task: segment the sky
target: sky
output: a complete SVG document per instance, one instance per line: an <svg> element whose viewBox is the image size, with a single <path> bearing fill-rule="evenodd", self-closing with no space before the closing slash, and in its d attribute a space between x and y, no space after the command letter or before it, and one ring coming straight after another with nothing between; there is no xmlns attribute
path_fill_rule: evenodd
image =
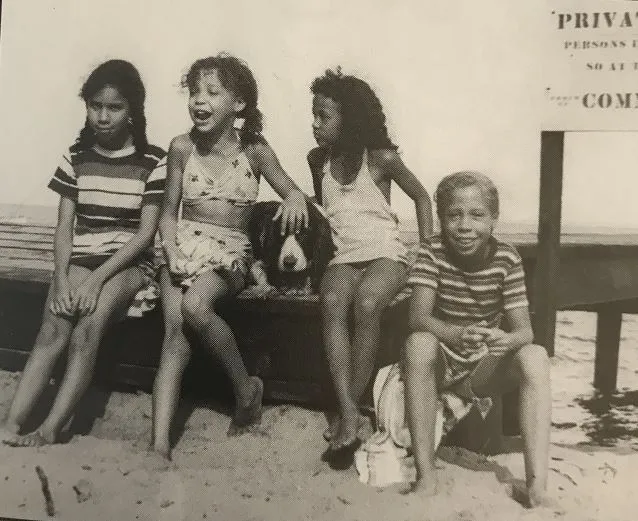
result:
<svg viewBox="0 0 638 521"><path fill-rule="evenodd" d="M310 81L336 64L369 82L382 101L392 139L399 145L403 159L431 194L442 176L457 170L482 170L493 178L501 193L502 220L536 222L538 209L540 131L543 85L539 23L543 20L540 3L459 0L455 2L352 0L272 0L268 2L204 0L109 0L4 0L3 6L0 44L0 203L56 205L58 197L45 187L63 152L74 140L84 120L85 108L77 93L91 70L108 58L124 58L139 68L147 89L148 133L151 141L166 149L172 137L189 129L186 95L178 84L193 60L227 50L247 61L261 88L259 105L265 117L265 134L287 172L304 191L313 192L305 156L312 146ZM638 162L638 133L568 133L566 148L563 213L565 223L629 227L638 223L638 205L628 203L627 193L637 192L638 178L632 173ZM392 203L402 219L414 219L413 204L395 186ZM277 197L263 182L260 199Z"/></svg>

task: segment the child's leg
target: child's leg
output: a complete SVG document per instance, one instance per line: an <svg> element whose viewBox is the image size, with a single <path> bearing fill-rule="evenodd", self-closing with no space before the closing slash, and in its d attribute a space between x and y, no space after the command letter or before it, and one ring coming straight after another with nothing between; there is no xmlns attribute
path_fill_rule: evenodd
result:
<svg viewBox="0 0 638 521"><path fill-rule="evenodd" d="M373 371L379 345L381 318L388 304L404 284L407 270L406 265L384 258L373 261L365 271L355 294L354 303L355 330L353 340L353 354L352 363L353 369L352 388L351 392L354 400L358 403L370 380Z"/></svg>
<svg viewBox="0 0 638 521"><path fill-rule="evenodd" d="M339 404L341 418L352 416L358 419L358 405L352 397L351 388L352 377L351 366L351 352L349 328L349 313L355 290L361 276L360 270L346 264L334 265L328 267L322 279L320 289L321 313L324 345L334 386ZM341 435L337 441L335 433L331 433L331 445L335 447L352 442L356 437L356 429L354 435L346 441ZM337 434L341 429L337 426Z"/></svg>
<svg viewBox="0 0 638 521"><path fill-rule="evenodd" d="M183 373L190 359L191 349L183 330L183 321L181 308L183 296L181 287L173 285L167 268L163 267L160 274L161 290L161 298L163 311L165 332L159 367L154 383L153 394L153 423L152 446L155 451L170 460L170 443L169 439L170 427L178 405Z"/></svg>
<svg viewBox="0 0 638 521"><path fill-rule="evenodd" d="M73 328L74 318L58 316L52 313L49 306L54 295L54 287L51 283L44 307L41 327L22 374L13 400L0 435L3 441L13 438L29 415L40 396L48 384L56 362L61 354L68 345ZM69 270L69 280L71 287L76 288L90 274L90 270L83 267L72 265Z"/></svg>
<svg viewBox="0 0 638 521"><path fill-rule="evenodd" d="M258 421L261 413L261 403L263 392L263 384L259 378L249 376L238 348L233 332L230 327L215 311L215 305L219 299L230 294L233 290L225 279L213 271L209 271L198 277L184 295L182 305L182 313L185 321L204 341L206 345L221 362L232 382L237 406L229 431L229 435L237 434L236 429Z"/></svg>
<svg viewBox="0 0 638 521"><path fill-rule="evenodd" d="M439 353L439 342L432 334L424 332L415 332L409 336L406 343L404 356L406 412L411 436L412 446L417 474L417 478L413 487L413 491L426 495L432 495L436 493L436 482L434 458L435 448L435 427L438 397L437 388L437 364Z"/></svg>
<svg viewBox="0 0 638 521"><path fill-rule="evenodd" d="M545 349L537 345L526 345L503 360L506 364L505 371L496 371L493 380L486 385L490 389L483 390L479 384L474 389L477 394L493 393L496 386L502 392L510 390L515 386L520 386L520 399L519 410L524 449L526 480L529 506L537 506L543 501L547 486L550 429L551 421L551 392L549 359Z"/></svg>
<svg viewBox="0 0 638 521"><path fill-rule="evenodd" d="M59 390L49 415L37 431L14 440L16 445L27 446L40 445L55 442L61 429L69 419L76 405L91 382L98 348L106 328L113 317L124 310L143 284L142 275L138 267L131 267L116 274L105 283L100 294L95 311L91 314L80 318L71 335L69 346L67 367Z"/></svg>

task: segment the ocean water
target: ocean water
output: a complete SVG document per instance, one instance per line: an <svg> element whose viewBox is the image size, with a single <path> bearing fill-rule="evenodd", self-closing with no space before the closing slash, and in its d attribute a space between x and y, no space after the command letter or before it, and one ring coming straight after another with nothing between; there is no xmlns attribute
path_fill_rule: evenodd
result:
<svg viewBox="0 0 638 521"><path fill-rule="evenodd" d="M624 314L619 357L618 391L610 396L601 396L593 387L596 323L596 315L591 312L558 312L556 334L555 355L552 359L552 394L553 398L552 441L561 444L582 446L587 449L602 447L623 452L638 451L638 315ZM56 209L52 207L16 205L0 205L0 220L8 220L21 223L55 224ZM581 235L590 233L603 234L624 234L638 243L637 229L582 226L564 226L565 233ZM535 234L535 226L528 223L505 223L501 223L500 230L504 234L515 233ZM416 237L414 223L405 223L402 230L405 238L412 243Z"/></svg>
<svg viewBox="0 0 638 521"><path fill-rule="evenodd" d="M589 447L615 448L620 451L638 451L638 315L624 314L622 326L617 387L617 392L609 396L600 395L593 387L596 323L596 314L570 311L558 313L555 355L552 359L552 393L553 399L552 442Z"/></svg>

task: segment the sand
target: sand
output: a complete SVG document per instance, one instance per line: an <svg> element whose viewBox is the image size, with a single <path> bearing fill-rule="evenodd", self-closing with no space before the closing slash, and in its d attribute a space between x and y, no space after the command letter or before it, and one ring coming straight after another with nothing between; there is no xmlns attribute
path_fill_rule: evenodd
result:
<svg viewBox="0 0 638 521"><path fill-rule="evenodd" d="M260 429L233 440L225 437L230 418L224 409L185 400L180 412L184 428L174 451L175 469L157 470L158 461L145 453L150 437L151 397L147 394L90 390L84 409L94 411L95 417L76 422L73 436L67 443L36 449L19 449L0 446L0 515L22 519L46 519L45 502L35 467L40 465L48 479L57 520L249 520L270 521L291 520L377 520L488 521L501 520L632 521L638 517L638 496L635 479L638 474L638 452L626 443L622 450L616 446L604 447L591 442L582 431L578 440L564 427L566 423L587 424L587 417L566 393L576 388L571 381L586 389L593 374L592 350L587 348L587 359L565 366L565 342L571 342L574 353L593 340L593 318L574 314L562 318L553 374L555 403L559 399L554 417L548 490L559 506L528 511L510 497L511 486L525 477L519 438L507 438L506 453L487 458L446 446L439 451L440 495L428 500L399 493L400 486L378 489L359 483L354 468L344 472L333 471L319 458L326 445L321 435L325 425L323 413L289 405L271 405L266 408ZM0 371L0 416L4 416L17 383L18 374ZM638 350L625 344L621 350L621 368L625 384L636 382L635 366L627 356L635 357Z"/></svg>

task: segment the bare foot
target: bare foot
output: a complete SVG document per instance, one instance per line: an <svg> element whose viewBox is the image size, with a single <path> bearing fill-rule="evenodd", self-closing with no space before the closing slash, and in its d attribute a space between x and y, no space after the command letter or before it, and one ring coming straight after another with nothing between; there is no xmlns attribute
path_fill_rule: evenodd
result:
<svg viewBox="0 0 638 521"><path fill-rule="evenodd" d="M18 434L20 429L19 425L12 423L7 422L0 426L0 442L4 442L11 439L15 438Z"/></svg>
<svg viewBox="0 0 638 521"><path fill-rule="evenodd" d="M259 424L261 420L263 392L264 391L263 382L259 377L254 376L250 378L253 386L253 391L252 398L248 404L244 405L238 405L231 421L227 434L228 437L236 436L248 432L249 428L254 425Z"/></svg>
<svg viewBox="0 0 638 521"><path fill-rule="evenodd" d="M147 457L150 465L149 466L150 470L158 471L158 472L176 468L175 464L172 460L170 448L168 449L148 446Z"/></svg>
<svg viewBox="0 0 638 521"><path fill-rule="evenodd" d="M351 413L345 414L341 416L341 420L339 423L337 432L331 438L330 445L333 450L336 450L342 447L350 445L357 439L360 420L361 419L357 408Z"/></svg>
<svg viewBox="0 0 638 521"><path fill-rule="evenodd" d="M411 483L410 486L400 492L403 495L413 494L423 498L433 497L438 493L438 489L436 477L433 475L427 479L423 478L419 479Z"/></svg>
<svg viewBox="0 0 638 521"><path fill-rule="evenodd" d="M55 438L46 436L39 431L35 431L24 435L16 435L12 438L3 441L4 444L13 447L38 447L46 445L50 445L55 443Z"/></svg>
<svg viewBox="0 0 638 521"><path fill-rule="evenodd" d="M561 511L562 507L552 498L548 496L546 491L541 487L534 485L527 486L516 484L512 484L512 495L513 499L525 507L530 509L539 508L546 508Z"/></svg>
<svg viewBox="0 0 638 521"><path fill-rule="evenodd" d="M330 441L337 433L339 429L341 420L341 416L337 414L330 418L328 426L324 432L323 437L326 441Z"/></svg>

